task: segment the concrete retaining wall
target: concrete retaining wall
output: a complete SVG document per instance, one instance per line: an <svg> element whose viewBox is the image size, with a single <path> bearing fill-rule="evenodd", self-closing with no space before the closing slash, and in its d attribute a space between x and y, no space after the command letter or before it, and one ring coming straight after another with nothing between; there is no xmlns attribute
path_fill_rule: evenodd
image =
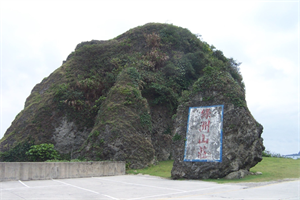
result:
<svg viewBox="0 0 300 200"><path fill-rule="evenodd" d="M73 178L94 177L104 176L121 175L125 175L125 162L121 161L115 161L109 162L105 161L101 162L102 161L98 162L0 162L0 181L23 180L32 180L55 179Z"/></svg>

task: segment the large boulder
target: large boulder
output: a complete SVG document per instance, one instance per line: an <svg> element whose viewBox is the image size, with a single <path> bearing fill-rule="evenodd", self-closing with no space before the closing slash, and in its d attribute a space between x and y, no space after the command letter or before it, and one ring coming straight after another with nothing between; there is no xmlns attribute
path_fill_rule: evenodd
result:
<svg viewBox="0 0 300 200"><path fill-rule="evenodd" d="M215 176L206 175L202 177L217 177L238 169L247 169L257 163L261 158L259 153L263 149L260 136L262 128L253 118L247 108L244 97L244 86L235 61L225 57L221 51L203 41L186 29L168 24L149 23L143 26L134 28L110 40L104 41L94 40L80 43L61 66L35 86L26 101L24 109L18 114L0 141L0 161L21 161L25 161L28 144L52 143L63 159L113 160L126 161L127 166L134 168L143 168L158 161L170 159L174 154L175 160L173 172L173 177L201 177L189 172L189 166L194 165L199 172L197 167L206 163L186 163L182 161L188 106L215 105L224 104L224 124L223 163L207 163L208 166L214 165L216 170L223 172ZM182 140L171 141L181 136ZM14 156L15 152L19 152L21 156ZM188 174L184 176L178 175L183 173ZM175 118L177 123L172 124ZM222 165L224 169L217 167Z"/></svg>
<svg viewBox="0 0 300 200"><path fill-rule="evenodd" d="M245 100L245 92L243 88L243 84L236 82L229 73L209 69L193 86L190 92L186 94L186 99L183 100L177 111L177 115L174 126L175 134L177 138L173 143L173 150L174 162L171 174L174 179L184 178L195 179L222 178L231 173L241 170L248 170L262 160L262 152L264 149L261 136L263 128L253 117L247 107ZM223 118L222 158L220 162L188 162L184 161L185 147L185 143L187 131L187 125L189 110L190 107L195 107L212 106L215 105L224 105Z"/></svg>

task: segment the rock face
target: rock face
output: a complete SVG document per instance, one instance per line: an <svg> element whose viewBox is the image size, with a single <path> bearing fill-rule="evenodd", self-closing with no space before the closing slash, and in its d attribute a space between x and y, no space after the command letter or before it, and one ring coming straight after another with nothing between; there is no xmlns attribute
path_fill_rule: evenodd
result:
<svg viewBox="0 0 300 200"><path fill-rule="evenodd" d="M225 179L233 180L234 179L239 179L243 178L248 175L249 175L249 171L247 170L238 170L240 171L236 171L232 172L225 176Z"/></svg>
<svg viewBox="0 0 300 200"><path fill-rule="evenodd" d="M34 87L30 95L26 100L24 109L18 114L0 142L0 161L10 160L17 161L22 156L26 162L26 152L30 144L52 143L64 159L110 160L125 161L128 167L135 168L143 168L158 161L170 159L174 156L175 161L172 176L176 178L184 177L191 178L198 178L219 177L240 169L248 169L256 164L261 158L260 154L263 147L261 138L262 126L255 121L248 110L244 97L245 91L238 65L233 59L226 58L221 51L201 40L187 29L167 24L150 23L143 26L134 28L108 41L93 40L88 42L82 42L76 46L75 51L70 54L60 67ZM181 161L184 151L184 140L174 140L180 136L185 139L188 106L223 104L225 109L224 124L223 163L185 163ZM209 168L213 170L206 172Z"/></svg>
<svg viewBox="0 0 300 200"><path fill-rule="evenodd" d="M66 118L61 120L61 125L56 128L52 138L56 144L56 149L59 149L61 153L65 154L70 152L71 159L73 157L73 153L76 149L80 148L82 144L87 139L84 136L88 135L89 132L87 130L79 131L74 122L69 122Z"/></svg>
<svg viewBox="0 0 300 200"><path fill-rule="evenodd" d="M261 136L263 128L252 116L246 106L244 92L241 86L233 79L229 73L225 72L220 72L214 71L201 77L193 86L193 91L189 94L189 98L178 107L176 121L174 125L176 134L180 135L181 140L173 141L173 147L174 163L172 171L172 178L176 179L181 178L197 179L220 178L224 177L228 174L242 170L248 170L262 160L262 152L264 149ZM211 105L224 105L223 126L223 141L222 162L184 162L185 142L187 126L187 120L189 107L213 106Z"/></svg>
<svg viewBox="0 0 300 200"><path fill-rule="evenodd" d="M146 99L142 97L141 92L138 87L138 83L140 80L140 76L135 68L125 68L119 75L115 85L111 88L98 113L95 125L90 135L85 148L80 154L85 155L94 160L98 156L104 160L112 160L121 161L126 160L129 165L133 168L141 168L145 167L150 163L154 162L155 151L151 139L151 134L152 126L149 106ZM102 154L96 154L100 152Z"/></svg>

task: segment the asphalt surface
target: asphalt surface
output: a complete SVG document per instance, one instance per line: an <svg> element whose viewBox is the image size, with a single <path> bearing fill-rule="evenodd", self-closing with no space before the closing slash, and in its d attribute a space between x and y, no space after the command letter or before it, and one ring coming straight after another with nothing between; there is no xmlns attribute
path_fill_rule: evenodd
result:
<svg viewBox="0 0 300 200"><path fill-rule="evenodd" d="M46 199L51 200L87 200L91 199L94 200L98 199L105 200L133 200L158 199L162 200L177 199L184 200L195 199L220 199L224 200L229 199L287 199L289 200L300 199L300 180L260 184L219 184L196 180L173 180L157 177L145 175L124 175L120 176L115 176L69 179L61 179L30 181L18 181L0 182L0 200L5 200L9 199L16 200L42 200Z"/></svg>

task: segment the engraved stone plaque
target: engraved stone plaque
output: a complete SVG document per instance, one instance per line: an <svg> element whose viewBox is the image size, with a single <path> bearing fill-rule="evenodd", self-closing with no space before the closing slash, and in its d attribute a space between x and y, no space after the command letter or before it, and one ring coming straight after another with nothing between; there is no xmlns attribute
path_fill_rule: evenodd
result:
<svg viewBox="0 0 300 200"><path fill-rule="evenodd" d="M223 105L213 105L215 106L197 107L190 107L189 110L185 148L184 161L189 162L222 162L222 137L223 115Z"/></svg>

